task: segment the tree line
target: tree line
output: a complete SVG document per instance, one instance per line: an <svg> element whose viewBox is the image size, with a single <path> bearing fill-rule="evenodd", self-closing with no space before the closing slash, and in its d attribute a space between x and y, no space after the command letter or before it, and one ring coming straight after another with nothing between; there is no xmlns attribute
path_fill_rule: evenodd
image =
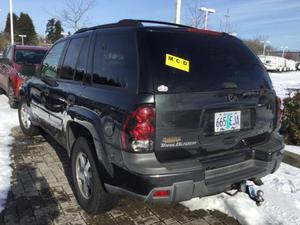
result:
<svg viewBox="0 0 300 225"><path fill-rule="evenodd" d="M49 19L45 29L46 37L44 38L39 36L36 31L33 22L31 18L27 13L21 12L19 15L13 14L14 39L16 44L21 44L21 37L18 35L26 35L26 38L24 38L24 45L40 45L51 44L62 37L63 30L62 26L61 21L57 20L53 18ZM8 13L6 20L4 31L0 33L0 51L4 49L8 45L10 44L10 34L11 30L10 23L10 14Z"/></svg>
<svg viewBox="0 0 300 225"><path fill-rule="evenodd" d="M62 37L64 31L63 26L75 32L77 30L85 26L88 21L87 13L90 9L94 7L95 0L64 0L63 3L64 7L59 10L56 15L51 15L52 18L47 21L45 32L46 36L44 37L39 36L36 31L32 20L30 16L26 13L22 12L18 15L13 12L14 39L16 44L21 44L21 39L18 35L26 35L26 38L24 38L24 44L29 45L40 45L51 44ZM10 44L10 14L8 14L6 20L5 28L0 34L0 53L8 45Z"/></svg>

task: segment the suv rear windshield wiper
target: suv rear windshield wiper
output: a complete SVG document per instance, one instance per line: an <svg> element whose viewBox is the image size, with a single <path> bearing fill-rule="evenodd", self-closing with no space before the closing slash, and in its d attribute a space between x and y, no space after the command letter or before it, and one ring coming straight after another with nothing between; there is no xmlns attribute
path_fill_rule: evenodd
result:
<svg viewBox="0 0 300 225"><path fill-rule="evenodd" d="M238 87L236 83L232 82L224 82L222 85L222 89L237 89Z"/></svg>

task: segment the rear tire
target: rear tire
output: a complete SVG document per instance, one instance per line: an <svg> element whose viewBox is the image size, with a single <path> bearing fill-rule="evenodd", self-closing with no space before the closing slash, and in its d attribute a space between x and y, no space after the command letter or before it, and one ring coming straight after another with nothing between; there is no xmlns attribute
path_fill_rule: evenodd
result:
<svg viewBox="0 0 300 225"><path fill-rule="evenodd" d="M9 104L11 108L15 109L18 108L18 103L14 94L13 89L11 84L8 85L7 95L9 100Z"/></svg>
<svg viewBox="0 0 300 225"><path fill-rule="evenodd" d="M30 136L34 136L39 134L39 128L33 125L31 121L31 116L30 109L25 99L22 99L19 105L18 111L19 123L22 131L25 135Z"/></svg>
<svg viewBox="0 0 300 225"><path fill-rule="evenodd" d="M103 186L97 167L97 157L94 153L94 147L92 143L87 138L83 137L79 137L74 144L71 159L72 171L72 175L75 191L75 195L81 207L87 212L91 214L103 213L108 211L113 208L115 197L106 192Z"/></svg>

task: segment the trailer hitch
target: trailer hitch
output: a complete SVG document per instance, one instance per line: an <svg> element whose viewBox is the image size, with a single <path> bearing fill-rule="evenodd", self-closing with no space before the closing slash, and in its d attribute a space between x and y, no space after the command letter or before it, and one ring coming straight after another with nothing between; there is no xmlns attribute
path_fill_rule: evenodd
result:
<svg viewBox="0 0 300 225"><path fill-rule="evenodd" d="M237 194L238 192L242 192L246 193L249 197L251 199L256 202L257 207L258 206L261 206L264 201L263 195L264 195L263 191L261 190L256 190L255 186L252 184L247 183L247 181L243 181L237 185L236 190L237 188L236 192L232 193L226 192L225 193L231 196L233 196ZM262 183L261 181L257 182L258 181L254 181L253 180L254 184L259 183L259 185L262 185Z"/></svg>

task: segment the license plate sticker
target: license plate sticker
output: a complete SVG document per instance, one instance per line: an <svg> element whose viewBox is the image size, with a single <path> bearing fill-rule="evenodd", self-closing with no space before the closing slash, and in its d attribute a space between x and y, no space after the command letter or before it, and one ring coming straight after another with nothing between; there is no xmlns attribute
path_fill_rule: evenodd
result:
<svg viewBox="0 0 300 225"><path fill-rule="evenodd" d="M229 112L218 112L214 114L214 132L218 133L219 132L231 131L236 130L240 130L241 126L241 111L231 111Z"/></svg>

